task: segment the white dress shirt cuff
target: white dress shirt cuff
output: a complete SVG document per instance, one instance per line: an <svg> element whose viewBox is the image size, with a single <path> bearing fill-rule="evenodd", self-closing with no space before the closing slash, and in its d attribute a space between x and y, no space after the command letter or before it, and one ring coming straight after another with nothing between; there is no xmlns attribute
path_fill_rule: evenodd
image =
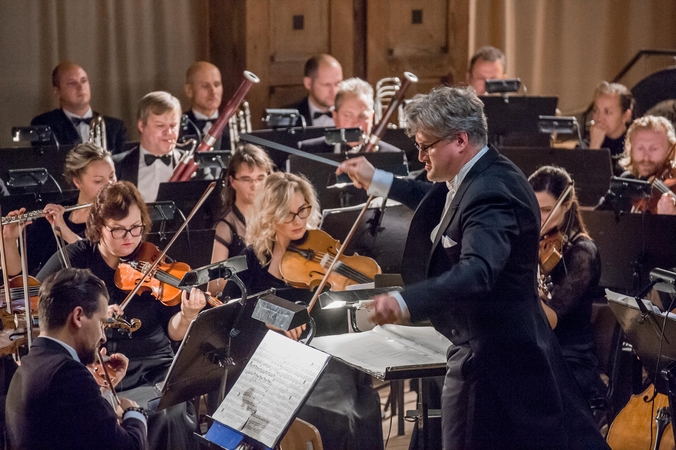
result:
<svg viewBox="0 0 676 450"><path fill-rule="evenodd" d="M367 192L368 196L386 197L388 196L394 177L393 173L377 169L376 168L373 177Z"/></svg>
<svg viewBox="0 0 676 450"><path fill-rule="evenodd" d="M405 301L401 295L398 291L392 291L387 294L390 295L396 299L402 312L402 319L406 319L410 318L410 313Z"/></svg>

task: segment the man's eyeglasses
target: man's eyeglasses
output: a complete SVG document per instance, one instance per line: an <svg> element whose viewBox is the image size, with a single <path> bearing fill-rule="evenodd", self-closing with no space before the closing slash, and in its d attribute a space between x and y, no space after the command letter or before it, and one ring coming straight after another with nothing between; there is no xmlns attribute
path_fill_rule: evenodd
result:
<svg viewBox="0 0 676 450"><path fill-rule="evenodd" d="M139 225L135 226L129 229L121 228L111 228L106 225L105 226L109 231L114 239L124 239L128 233L133 237L141 236L144 230L144 225Z"/></svg>
<svg viewBox="0 0 676 450"><path fill-rule="evenodd" d="M265 181L266 175L262 175L257 178L251 178L247 176L245 176L238 178L233 176L233 179L247 184L257 183L261 183Z"/></svg>
<svg viewBox="0 0 676 450"><path fill-rule="evenodd" d="M419 152L428 153L430 149L438 143L445 139L446 138L442 138L426 146L421 146L418 142L414 141L414 144L416 148Z"/></svg>
<svg viewBox="0 0 676 450"><path fill-rule="evenodd" d="M289 212L283 223L292 223L295 219L296 215L297 216L301 219L306 219L310 214L312 210L312 206L309 205L301 207L298 211L299 212L293 213Z"/></svg>

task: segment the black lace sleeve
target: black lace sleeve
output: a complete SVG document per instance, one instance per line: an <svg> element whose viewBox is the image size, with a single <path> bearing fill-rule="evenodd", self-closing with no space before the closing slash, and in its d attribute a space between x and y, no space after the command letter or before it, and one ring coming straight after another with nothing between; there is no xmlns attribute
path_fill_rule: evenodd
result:
<svg viewBox="0 0 676 450"><path fill-rule="evenodd" d="M553 309L561 319L576 309L582 301L588 300L594 293L599 281L601 268L600 258L595 243L586 237L579 237L572 246L566 250L562 259L552 272L552 280L551 299L545 302Z"/></svg>

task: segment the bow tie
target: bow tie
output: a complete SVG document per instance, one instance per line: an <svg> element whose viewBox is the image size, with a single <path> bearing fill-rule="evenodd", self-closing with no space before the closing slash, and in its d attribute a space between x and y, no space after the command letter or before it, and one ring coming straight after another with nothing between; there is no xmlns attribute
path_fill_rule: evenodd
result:
<svg viewBox="0 0 676 450"><path fill-rule="evenodd" d="M146 166L150 166L158 159L162 161L165 165L170 166L172 162L172 158L170 154L165 155L161 156L157 156L150 154L145 154L144 159Z"/></svg>
<svg viewBox="0 0 676 450"><path fill-rule="evenodd" d="M79 126L79 124L84 123L88 125L90 125L92 118L83 118L73 117L71 120L75 127Z"/></svg>
<svg viewBox="0 0 676 450"><path fill-rule="evenodd" d="M217 119L196 119L194 122L197 127L200 131L203 131L207 123L211 125L213 125L216 120Z"/></svg>
<svg viewBox="0 0 676 450"><path fill-rule="evenodd" d="M332 118L332 113L331 111L327 111L325 112L314 112L313 115L313 120L317 119L325 115L326 116L330 118Z"/></svg>

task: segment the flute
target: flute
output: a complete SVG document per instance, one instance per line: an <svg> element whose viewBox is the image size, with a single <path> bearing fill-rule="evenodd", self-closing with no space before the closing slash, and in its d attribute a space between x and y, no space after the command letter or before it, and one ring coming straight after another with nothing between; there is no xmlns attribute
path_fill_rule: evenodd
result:
<svg viewBox="0 0 676 450"><path fill-rule="evenodd" d="M45 210L35 210L27 213L2 217L1 221L3 226L6 225L19 222L28 222L45 216ZM93 203L88 203L84 204L79 204L67 207L64 208L64 212L68 212L77 210L87 208L93 205Z"/></svg>

